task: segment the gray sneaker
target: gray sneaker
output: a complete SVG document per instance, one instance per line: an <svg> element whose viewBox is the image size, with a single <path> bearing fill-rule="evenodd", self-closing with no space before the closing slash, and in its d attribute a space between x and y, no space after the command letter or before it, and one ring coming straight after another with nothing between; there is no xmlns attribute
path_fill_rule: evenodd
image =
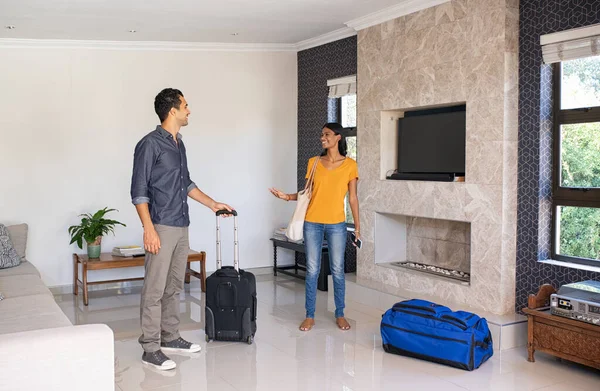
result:
<svg viewBox="0 0 600 391"><path fill-rule="evenodd" d="M159 350L154 352L144 352L142 358L142 362L145 364L160 370L168 370L176 368L176 363L163 353L162 350Z"/></svg>
<svg viewBox="0 0 600 391"><path fill-rule="evenodd" d="M200 345L191 343L187 341L180 337L181 338L168 342L161 342L161 349L166 351L177 352L195 353L200 351L201 349Z"/></svg>

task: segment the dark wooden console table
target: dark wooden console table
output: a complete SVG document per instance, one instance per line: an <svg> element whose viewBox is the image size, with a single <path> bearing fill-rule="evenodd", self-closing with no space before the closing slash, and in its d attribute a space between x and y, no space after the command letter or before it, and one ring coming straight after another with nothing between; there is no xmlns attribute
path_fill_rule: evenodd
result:
<svg viewBox="0 0 600 391"><path fill-rule="evenodd" d="M595 368L600 370L600 326L551 314L548 308L550 295L556 290L549 285L543 285L537 295L530 295L528 307L523 309L528 318L528 361L535 362L534 351L540 351L564 359Z"/></svg>
<svg viewBox="0 0 600 391"><path fill-rule="evenodd" d="M277 266L277 251L278 247L291 250L298 253L305 253L305 249L304 244L291 242L289 241L273 238L269 239L273 242L274 252L274 267L273 265L274 276L277 276L277 272L301 279L305 279L306 267L302 265L299 265L296 257L294 265L286 266ZM328 249L325 244L322 249L320 273L319 274L317 288L322 291L328 291L328 275L331 275L329 262ZM292 268L295 272L289 272ZM299 271L305 272L299 275Z"/></svg>

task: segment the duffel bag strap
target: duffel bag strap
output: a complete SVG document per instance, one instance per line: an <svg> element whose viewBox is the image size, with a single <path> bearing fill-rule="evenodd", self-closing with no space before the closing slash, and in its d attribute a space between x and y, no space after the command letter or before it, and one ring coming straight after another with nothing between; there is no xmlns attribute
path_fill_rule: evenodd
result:
<svg viewBox="0 0 600 391"><path fill-rule="evenodd" d="M482 341L477 341L474 346L481 347L484 349L488 349L490 344L492 344L492 338L491 331L488 330L488 334L484 340Z"/></svg>

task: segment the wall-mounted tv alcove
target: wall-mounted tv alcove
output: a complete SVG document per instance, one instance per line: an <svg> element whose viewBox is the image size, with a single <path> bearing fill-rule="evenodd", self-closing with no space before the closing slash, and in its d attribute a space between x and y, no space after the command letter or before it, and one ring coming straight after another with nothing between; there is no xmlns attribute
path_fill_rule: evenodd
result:
<svg viewBox="0 0 600 391"><path fill-rule="evenodd" d="M382 179L401 180L446 181L464 181L465 171L466 117L466 105L462 103L444 107L419 108L414 110L381 112L382 133L381 154Z"/></svg>

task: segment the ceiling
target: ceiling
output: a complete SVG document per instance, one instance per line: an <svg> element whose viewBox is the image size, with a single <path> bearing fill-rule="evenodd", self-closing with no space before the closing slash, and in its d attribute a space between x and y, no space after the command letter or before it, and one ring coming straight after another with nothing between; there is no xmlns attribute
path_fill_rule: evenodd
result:
<svg viewBox="0 0 600 391"><path fill-rule="evenodd" d="M346 27L345 23L393 6L409 3L428 3L425 0L201 0L0 0L0 38L11 39L91 40L110 41L144 41L244 43L296 44ZM8 24L16 27L11 30L7 29Z"/></svg>

